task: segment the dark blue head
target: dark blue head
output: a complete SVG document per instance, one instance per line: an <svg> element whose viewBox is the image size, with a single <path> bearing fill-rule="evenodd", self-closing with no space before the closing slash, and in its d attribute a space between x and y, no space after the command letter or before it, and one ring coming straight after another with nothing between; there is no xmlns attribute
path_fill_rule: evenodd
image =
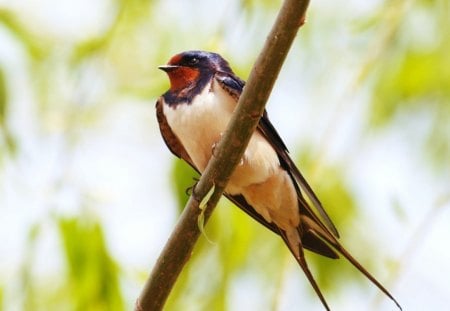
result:
<svg viewBox="0 0 450 311"><path fill-rule="evenodd" d="M200 51L186 51L173 56L169 61L167 65L161 66L159 68L167 73L169 77L172 91L183 89L197 83L201 80L210 79L215 73L219 71L233 73L227 61L222 58L219 54L210 52Z"/></svg>
<svg viewBox="0 0 450 311"><path fill-rule="evenodd" d="M206 71L210 70L215 71L224 71L226 72L231 71L228 62L223 59L219 54L211 52L199 51L185 51L174 56L170 59L168 65L177 66L181 66L193 68L197 68L201 71Z"/></svg>

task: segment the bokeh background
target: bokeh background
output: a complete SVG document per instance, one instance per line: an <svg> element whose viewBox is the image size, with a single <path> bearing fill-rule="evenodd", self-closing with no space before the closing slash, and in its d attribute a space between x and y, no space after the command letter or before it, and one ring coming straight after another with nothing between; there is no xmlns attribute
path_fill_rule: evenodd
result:
<svg viewBox="0 0 450 311"><path fill-rule="evenodd" d="M237 74L246 79L282 1L262 0L203 1L83 0L0 0L0 310L131 310L133 305L187 198L184 190L193 184L193 172L170 154L159 135L154 108L155 99L168 88L168 78L156 68L181 50L198 49L218 52L228 59ZM450 63L450 6L447 0L353 0L349 1L313 0L310 6L306 25L301 29L285 64L267 107L270 117L339 228L343 244L392 291L405 310L447 310L450 303ZM216 210L168 302L166 310L323 310L298 266L277 237L253 221L224 199ZM345 261L332 261L309 254L308 259L333 310L395 310L395 306Z"/></svg>

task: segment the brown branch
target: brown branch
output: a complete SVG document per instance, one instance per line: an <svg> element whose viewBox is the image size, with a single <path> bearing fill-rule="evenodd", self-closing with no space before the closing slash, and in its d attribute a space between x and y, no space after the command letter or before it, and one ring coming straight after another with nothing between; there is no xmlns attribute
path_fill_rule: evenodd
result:
<svg viewBox="0 0 450 311"><path fill-rule="evenodd" d="M198 205L214 186L214 192L209 199L204 210L204 222L206 223L220 198L232 173L242 157L246 147L258 123L277 77L299 28L304 23L304 19L309 0L285 0L266 42L264 47L252 69L250 76L241 96L236 109L226 131L215 150L214 155L209 162L171 235L157 261L149 278L146 283L140 296L136 302L135 311L152 311L161 310L182 269L188 260L195 244L201 233L198 224L198 219L202 211Z"/></svg>

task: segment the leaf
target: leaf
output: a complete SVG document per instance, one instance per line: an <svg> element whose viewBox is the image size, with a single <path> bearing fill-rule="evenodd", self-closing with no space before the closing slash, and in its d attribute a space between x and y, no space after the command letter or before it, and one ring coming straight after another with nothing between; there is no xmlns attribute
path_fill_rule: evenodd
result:
<svg viewBox="0 0 450 311"><path fill-rule="evenodd" d="M68 270L68 285L71 289L75 305L77 310L124 310L123 301L120 291L118 269L107 249L103 234L103 231L100 224L91 218L82 217L62 218L58 219L59 228Z"/></svg>
<svg viewBox="0 0 450 311"><path fill-rule="evenodd" d="M33 35L31 31L24 26L18 18L11 12L5 9L0 9L0 23L4 25L8 29L16 36L25 47L30 56L35 60L43 59L43 57L49 50L45 41L42 37L38 38L37 36Z"/></svg>
<svg viewBox="0 0 450 311"><path fill-rule="evenodd" d="M17 150L17 145L16 141L14 137L11 133L7 125L8 101L8 93L6 81L4 72L0 67L0 134L4 141L7 150L10 154L14 155Z"/></svg>
<svg viewBox="0 0 450 311"><path fill-rule="evenodd" d="M208 242L213 243L207 236L205 232L204 225L204 212L206 208L211 197L215 191L215 186L214 184L199 204L199 208L202 212L199 214L197 222L200 232L204 235Z"/></svg>
<svg viewBox="0 0 450 311"><path fill-rule="evenodd" d="M375 126L383 126L392 120L396 113L401 109L409 109L424 105L430 106L430 109L444 109L447 104L450 97L450 60L444 51L437 49L430 51L407 51L405 55L401 55L402 59L396 57L386 64L381 73L378 77L374 92L374 97L372 103L371 123Z"/></svg>
<svg viewBox="0 0 450 311"><path fill-rule="evenodd" d="M3 70L0 67L0 126L4 127L5 123L7 110L7 101L8 103L7 96L7 91L5 78Z"/></svg>
<svg viewBox="0 0 450 311"><path fill-rule="evenodd" d="M4 306L3 300L4 302L4 292L3 287L0 287L0 311L3 311L4 310L3 306Z"/></svg>

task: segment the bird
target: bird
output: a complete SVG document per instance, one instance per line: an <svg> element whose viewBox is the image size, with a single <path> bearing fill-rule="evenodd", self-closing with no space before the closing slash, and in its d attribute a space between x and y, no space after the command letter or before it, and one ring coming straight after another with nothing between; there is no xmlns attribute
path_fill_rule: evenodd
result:
<svg viewBox="0 0 450 311"><path fill-rule="evenodd" d="M288 149L269 119L265 109L251 138L240 162L231 176L224 192L225 196L247 214L276 234L280 236L302 269L312 287L326 310L330 309L308 266L305 256L305 249L332 259L338 259L340 254L345 258L396 304L401 311L401 306L390 292L351 255L339 242L339 233L316 195L291 158ZM170 58L167 64L157 67L168 74L170 88L156 101L156 114L161 134L168 148L174 155L188 163L196 171L201 174L205 169L216 145L227 127L246 83L234 73L229 64L221 55L211 52L193 50L179 53Z"/></svg>

